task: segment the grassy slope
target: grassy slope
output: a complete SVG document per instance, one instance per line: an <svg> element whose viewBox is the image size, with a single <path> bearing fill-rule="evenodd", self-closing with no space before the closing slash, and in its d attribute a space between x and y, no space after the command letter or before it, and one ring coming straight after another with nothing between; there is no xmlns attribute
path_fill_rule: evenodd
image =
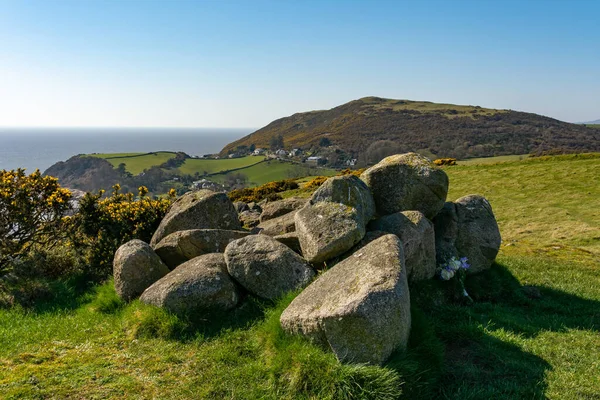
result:
<svg viewBox="0 0 600 400"><path fill-rule="evenodd" d="M490 198L505 240L496 267L466 282L476 304L470 307L444 302L446 285L435 280L412 287L413 327L408 353L395 355L385 369L339 366L331 356L298 339L281 334L277 317L291 297L265 309L251 301L217 327L181 320L135 302L123 307L115 300L110 283L82 297L60 291L53 309L0 311L0 398L59 398L217 398L252 399L396 398L402 389L406 399L442 398L446 399L531 398L572 399L596 398L600 390L600 336L597 322L600 315L600 216L597 210L600 159L557 158L500 164L448 167L452 199L471 193L481 193Z"/></svg>
<svg viewBox="0 0 600 400"><path fill-rule="evenodd" d="M193 175L197 172L202 175L206 172L210 174L228 170L246 167L257 163L263 160L263 157L251 156L231 159L226 158L217 160L211 159L187 159L183 165L178 170L183 174Z"/></svg>
<svg viewBox="0 0 600 400"><path fill-rule="evenodd" d="M458 163L460 165L465 165L486 164L494 164L503 162L514 161L519 161L527 159L529 157L528 153L523 155L512 155L492 157L475 158L463 160L459 160Z"/></svg>
<svg viewBox="0 0 600 400"><path fill-rule="evenodd" d="M324 168L306 170L306 167L295 163L273 160L249 167L244 169L221 175L212 175L209 179L222 183L225 179L227 175L234 173L241 173L248 177L249 186L256 186L273 181L286 179L288 178L306 174L314 174L316 170L320 175L327 176L331 176L339 173L336 170Z"/></svg>
<svg viewBox="0 0 600 400"><path fill-rule="evenodd" d="M115 167L122 163L126 164L126 170L135 175L137 175L145 169L151 168L153 166L157 166L162 164L175 156L175 153L171 152L157 152L153 153L131 153L97 154L93 154L92 156L106 159Z"/></svg>

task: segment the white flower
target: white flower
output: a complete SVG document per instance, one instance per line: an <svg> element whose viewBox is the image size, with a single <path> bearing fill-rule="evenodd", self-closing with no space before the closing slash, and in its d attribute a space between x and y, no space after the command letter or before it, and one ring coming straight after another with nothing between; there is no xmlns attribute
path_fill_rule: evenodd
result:
<svg viewBox="0 0 600 400"><path fill-rule="evenodd" d="M448 267L454 271L456 271L460 269L462 264L460 261L453 257L448 263Z"/></svg>
<svg viewBox="0 0 600 400"><path fill-rule="evenodd" d="M440 275L443 280L449 280L453 277L455 273L454 270L445 269L445 268L441 270Z"/></svg>

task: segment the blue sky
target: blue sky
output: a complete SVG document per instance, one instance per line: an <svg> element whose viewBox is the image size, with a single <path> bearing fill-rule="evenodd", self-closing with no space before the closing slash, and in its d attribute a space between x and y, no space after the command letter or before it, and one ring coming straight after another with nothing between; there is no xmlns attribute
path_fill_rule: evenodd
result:
<svg viewBox="0 0 600 400"><path fill-rule="evenodd" d="M372 95L383 97L476 105L533 112L572 122L600 119L600 1L401 1L92 1L52 1L0 0L0 126L111 126L260 127L277 118L307 110L326 109L357 98Z"/></svg>

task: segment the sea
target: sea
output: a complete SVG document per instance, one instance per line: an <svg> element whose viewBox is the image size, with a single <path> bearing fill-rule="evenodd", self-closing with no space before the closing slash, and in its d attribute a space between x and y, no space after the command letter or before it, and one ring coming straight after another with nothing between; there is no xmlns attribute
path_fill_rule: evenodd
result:
<svg viewBox="0 0 600 400"><path fill-rule="evenodd" d="M197 156L219 152L225 145L254 131L253 128L106 128L0 128L0 170L24 168L30 173L37 169L43 172L54 163L66 160L75 155L97 153L113 153L167 151L182 151L191 156Z"/></svg>

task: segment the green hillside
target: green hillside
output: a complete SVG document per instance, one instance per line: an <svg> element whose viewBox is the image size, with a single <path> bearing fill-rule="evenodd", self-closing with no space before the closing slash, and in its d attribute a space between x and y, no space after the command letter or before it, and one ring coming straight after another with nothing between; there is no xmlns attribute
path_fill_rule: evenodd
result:
<svg viewBox="0 0 600 400"><path fill-rule="evenodd" d="M225 174L213 175L208 178L212 180L220 183L224 182L227 176L234 174L242 174L248 177L248 186L256 186L273 181L281 180L291 178L303 177L309 175L333 176L339 172L335 170L327 168L312 168L308 169L305 165L283 161L274 160L264 162L242 169Z"/></svg>
<svg viewBox="0 0 600 400"><path fill-rule="evenodd" d="M183 174L188 174L193 175L198 172L201 176L205 173L209 174L247 167L260 162L264 160L264 157L249 156L245 157L237 158L228 159L230 158L214 159L186 159L183 165L182 165L177 169Z"/></svg>
<svg viewBox="0 0 600 400"><path fill-rule="evenodd" d="M225 146L221 152L222 156L235 151L241 146L269 148L272 139L281 135L286 149L297 148L319 152L327 152L327 146L345 153L344 159L355 158L361 161L365 159L378 159L374 146L383 141L383 147L394 146L393 152L402 153L411 151L443 157L466 158L535 153L559 149L574 152L600 151L600 136L597 130L577 124L568 123L535 114L510 110L497 110L468 105L441 104L421 101L387 99L376 97L364 97L327 110L303 112L275 120L266 126Z"/></svg>
<svg viewBox="0 0 600 400"><path fill-rule="evenodd" d="M467 278L467 289L476 302L471 307L445 301L443 281L424 282L411 287L413 322L408 352L394 355L383 368L339 364L332 356L300 338L287 336L279 327L279 315L294 295L275 303L250 301L214 325L204 320L178 318L134 301L126 306L117 299L111 282L81 294L65 282L57 283L48 301L30 309L16 308L0 311L0 398L32 398L309 399L595 399L600 391L600 329L600 217L597 200L600 196L600 155L564 156L482 164L445 167L450 179L450 200L471 193L481 193L490 200L504 240L496 265L486 272Z"/></svg>
<svg viewBox="0 0 600 400"><path fill-rule="evenodd" d="M142 153L115 153L95 154L91 154L91 156L105 159L109 162L116 168L119 164L124 163L126 167L126 170L134 175L137 175L145 170L155 166L159 166L175 156L176 153L172 152L168 152L160 151L162 152Z"/></svg>

